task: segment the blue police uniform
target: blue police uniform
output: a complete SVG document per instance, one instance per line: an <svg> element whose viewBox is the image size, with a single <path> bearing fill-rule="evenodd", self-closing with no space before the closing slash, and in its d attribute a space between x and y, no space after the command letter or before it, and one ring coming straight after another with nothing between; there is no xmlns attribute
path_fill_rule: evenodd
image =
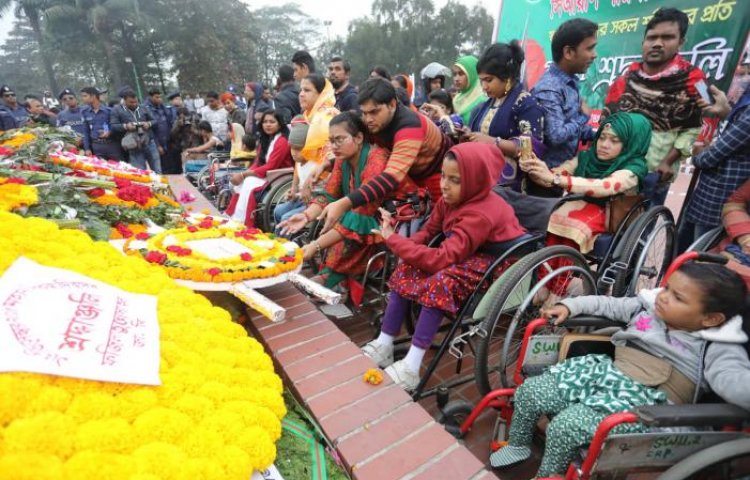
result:
<svg viewBox="0 0 750 480"><path fill-rule="evenodd" d="M100 138L100 132L105 131L111 132L110 123L110 119L111 109L104 105L100 105L98 110L94 111L92 107L88 106L81 109L84 125L83 144L85 150L89 150L95 155L102 158L123 161L124 157L123 152L118 139L113 136L106 138Z"/></svg>
<svg viewBox="0 0 750 480"><path fill-rule="evenodd" d="M3 105L0 105L0 131L4 131L14 129L16 128L16 122L11 112L8 108Z"/></svg>
<svg viewBox="0 0 750 480"><path fill-rule="evenodd" d="M57 119L57 127L64 127L68 126L80 136L84 137L86 129L82 112L83 108L77 107L75 109L67 108L58 114Z"/></svg>
<svg viewBox="0 0 750 480"><path fill-rule="evenodd" d="M158 106L152 104L149 98L141 104L150 112L154 122L152 129L153 136L158 146L161 146L166 152L168 145L169 135L171 130L170 115L169 111L163 104Z"/></svg>
<svg viewBox="0 0 750 480"><path fill-rule="evenodd" d="M16 122L16 127L20 128L24 126L29 122L30 118L28 112L24 106L18 104L15 109L11 109L8 105L8 110L10 111Z"/></svg>

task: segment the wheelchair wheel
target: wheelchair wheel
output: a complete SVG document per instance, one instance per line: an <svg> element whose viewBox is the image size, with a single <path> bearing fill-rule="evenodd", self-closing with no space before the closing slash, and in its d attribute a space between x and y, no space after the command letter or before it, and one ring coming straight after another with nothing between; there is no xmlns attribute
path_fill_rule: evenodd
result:
<svg viewBox="0 0 750 480"><path fill-rule="evenodd" d="M476 349L475 376L479 392L484 395L497 388L510 387L513 383L509 370L517 362L526 323L538 317L540 309L554 304L558 300L571 296L596 294L595 280L586 260L581 253L572 248L564 246L550 246L535 252L521 259L495 281L500 283L499 288L492 293L493 297L481 325L481 329L486 334L480 340Z"/></svg>
<svg viewBox="0 0 750 480"><path fill-rule="evenodd" d="M725 236L724 227L720 226L713 229L700 236L695 242L688 247L687 251L705 252L710 250L714 247L718 245Z"/></svg>
<svg viewBox="0 0 750 480"><path fill-rule="evenodd" d="M630 296L641 290L657 287L673 258L676 233L672 213L665 207L661 206L650 210L639 217L628 229L623 239L624 245L617 259L628 267L616 271L612 291L613 297Z"/></svg>
<svg viewBox="0 0 750 480"><path fill-rule="evenodd" d="M259 228L266 232L273 232L276 224L273 213L276 206L283 201L292 185L292 177L290 176L287 178L281 178L272 186L267 195L264 195L262 209L260 213L260 221Z"/></svg>
<svg viewBox="0 0 750 480"><path fill-rule="evenodd" d="M437 418L437 422L442 425L443 425L447 432L456 438L461 439L464 435L460 432L460 427L472 411L474 406L465 400L457 400L449 403L443 408Z"/></svg>
<svg viewBox="0 0 750 480"><path fill-rule="evenodd" d="M219 211L223 213L228 207L233 193L232 189L222 189L216 196L215 203L214 201L216 207Z"/></svg>
<svg viewBox="0 0 750 480"><path fill-rule="evenodd" d="M715 478L730 479L746 479L750 474L745 460L750 456L750 438L742 438L718 444L710 447L686 458L673 466L659 476L659 480L711 479Z"/></svg>

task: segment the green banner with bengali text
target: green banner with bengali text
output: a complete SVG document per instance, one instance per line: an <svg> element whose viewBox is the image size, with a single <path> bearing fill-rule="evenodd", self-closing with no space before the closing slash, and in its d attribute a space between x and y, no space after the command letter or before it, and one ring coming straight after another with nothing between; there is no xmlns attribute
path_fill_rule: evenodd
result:
<svg viewBox="0 0 750 480"><path fill-rule="evenodd" d="M659 7L678 7L688 15L690 24L681 53L684 58L704 71L709 81L725 91L729 88L737 64L745 49L750 25L750 0L686 0L674 1L652 0L503 0L498 25L498 42L508 42L513 39L525 40L526 60L526 81L531 89L552 59L550 49L552 35L558 26L565 21L577 17L586 18L599 24L597 53L598 57L584 76L581 86L581 94L591 108L601 108L609 86L631 63L641 60L641 47L646 25Z"/></svg>

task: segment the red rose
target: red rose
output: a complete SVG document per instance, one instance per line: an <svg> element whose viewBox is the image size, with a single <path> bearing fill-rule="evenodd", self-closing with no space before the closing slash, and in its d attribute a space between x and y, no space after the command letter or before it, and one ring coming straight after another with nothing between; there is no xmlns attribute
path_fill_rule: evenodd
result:
<svg viewBox="0 0 750 480"><path fill-rule="evenodd" d="M248 262L252 260L253 258L251 254L247 252L245 252L240 254L240 258L244 261Z"/></svg>
<svg viewBox="0 0 750 480"><path fill-rule="evenodd" d="M120 234L123 238L129 238L133 236L133 232L124 224L120 223L116 225L115 224L115 228Z"/></svg>
<svg viewBox="0 0 750 480"><path fill-rule="evenodd" d="M284 263L293 262L295 261L295 257L291 256L285 256L280 258L280 261Z"/></svg>
<svg viewBox="0 0 750 480"><path fill-rule="evenodd" d="M125 188L133 184L128 180L117 177L114 178L114 182L119 190L119 188Z"/></svg>
<svg viewBox="0 0 750 480"><path fill-rule="evenodd" d="M199 231L197 230L199 229L195 226L191 225L187 227L187 230L192 233Z"/></svg>
<svg viewBox="0 0 750 480"><path fill-rule="evenodd" d="M199 225L201 228L208 229L213 228L213 222L210 220L206 221L206 220L202 221L201 221Z"/></svg>
<svg viewBox="0 0 750 480"><path fill-rule="evenodd" d="M102 196L105 194L105 190L101 188L94 188L88 191L89 196L93 198L97 198Z"/></svg>
<svg viewBox="0 0 750 480"><path fill-rule="evenodd" d="M223 272L222 271L220 268L212 268L207 270L207 273L213 277L218 275Z"/></svg>
<svg viewBox="0 0 750 480"><path fill-rule="evenodd" d="M27 183L25 179L21 178L8 178L6 181L6 183L11 184L19 184L24 185Z"/></svg>
<svg viewBox="0 0 750 480"><path fill-rule="evenodd" d="M166 262L167 258L166 254L156 251L149 251L145 256L145 260L149 262L159 264L163 264Z"/></svg>
<svg viewBox="0 0 750 480"><path fill-rule="evenodd" d="M151 236L147 233L145 232L141 232L137 234L136 233L135 238L138 240L148 240L150 237Z"/></svg>

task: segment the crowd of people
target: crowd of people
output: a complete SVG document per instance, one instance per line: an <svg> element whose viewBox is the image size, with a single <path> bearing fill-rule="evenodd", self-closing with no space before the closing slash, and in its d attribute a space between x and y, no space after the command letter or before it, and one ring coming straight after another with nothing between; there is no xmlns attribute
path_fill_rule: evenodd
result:
<svg viewBox="0 0 750 480"><path fill-rule="evenodd" d="M494 190L499 186L526 195L554 199L573 192L584 199L566 203L549 218L547 243L568 245L588 254L598 236L615 228L610 198L644 196L652 207L663 205L681 163L691 157L701 176L688 202L679 233L680 251L708 230L725 225L727 238L717 249L732 257L729 267L685 267L672 277L664 290L630 299L581 298L546 307L545 315L561 320L570 314L607 312L627 326L621 336L636 354L668 363L679 374L680 392L663 388L667 382L645 382L623 356L609 362L595 356L565 363L519 388L509 446L493 454L493 466L506 466L528 458L532 428L541 414L559 414L551 424L540 476L562 473L576 448L588 442L601 415L643 404L683 403L690 388L710 388L728 401L750 408L746 386L750 370L741 325L750 278L750 92L734 85L728 96L713 85L702 95L706 75L679 55L689 26L687 14L675 8L661 8L645 26L641 61L632 63L610 88L596 129L591 124L591 110L581 97L578 75L586 72L596 58L598 24L581 17L564 22L551 37L552 63L531 90L521 81L525 54L518 41L490 45L480 57L462 56L450 68L433 62L422 71L423 99L416 98L413 78L375 66L359 87L350 84L350 64L341 57L330 58L325 76L307 51L296 52L288 65L279 66L275 96L261 83L247 82L242 98L231 92L208 92L202 100L169 93L167 106L156 88L142 104L132 89L123 88L114 107L103 105L96 87L81 88L82 109L73 90L65 89L58 97L66 108L55 117L37 98L20 107L11 88L2 86L1 128L6 129L37 122L67 126L79 134L84 151L159 171L180 171L186 158L200 158L212 150L256 151L251 168L230 176L236 192L227 213L249 225L268 170L294 167L294 183L287 200L275 208L279 235L292 235L316 219L323 221L322 234L303 248L305 260L327 249L325 262L315 280L344 292L349 277L362 274L376 246L383 243L401 260L389 283L390 293L380 335L363 349L401 387L413 390L419 381L420 365L445 314L457 312L493 259L481 250L482 244L516 241L528 235L511 208ZM395 231L391 214L383 208L384 202L415 190L432 199L432 214L416 235ZM407 357L394 363L393 343L413 302L422 306ZM708 349L705 359L706 374L695 375L703 342L711 340L722 346ZM724 120L723 130L712 140L714 118ZM440 232L447 238L436 247L427 243ZM606 389L594 386L604 378L613 380ZM561 387L562 377L579 379ZM570 395L555 395L563 387Z"/></svg>

